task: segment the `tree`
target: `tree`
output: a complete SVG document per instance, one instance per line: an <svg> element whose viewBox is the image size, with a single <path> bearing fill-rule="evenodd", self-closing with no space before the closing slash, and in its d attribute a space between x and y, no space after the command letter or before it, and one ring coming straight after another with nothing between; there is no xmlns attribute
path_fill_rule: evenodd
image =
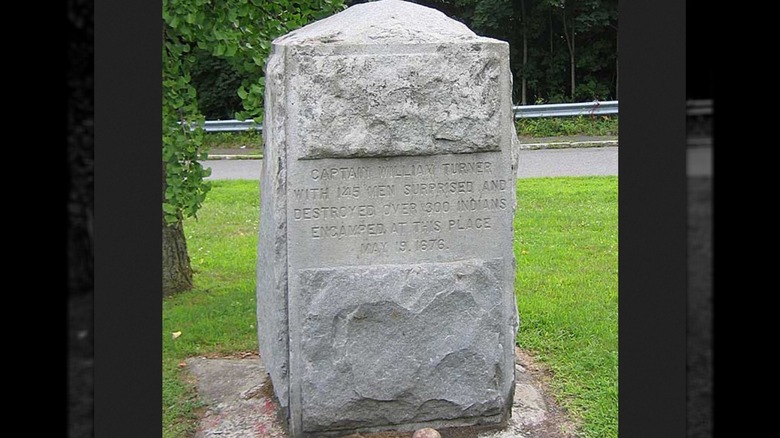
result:
<svg viewBox="0 0 780 438"><path fill-rule="evenodd" d="M202 167L199 161L204 159L202 123L204 119L198 108L197 93L192 84L191 72L195 59L192 48L194 46L226 61L244 79L236 92L241 99L244 110L235 115L240 119L262 120L264 85L264 68L272 40L312 21L328 16L343 8L343 0L163 0L162 28L163 88L163 170L163 296L192 288L192 274L182 222L185 217L195 217L211 186L204 179L211 171Z"/></svg>
<svg viewBox="0 0 780 438"><path fill-rule="evenodd" d="M94 36L93 8L90 2L78 0L68 1L68 20L66 31L68 42L67 71L68 104L67 115L67 155L69 182L67 203L68 223L67 231L68 251L68 284L69 294L91 293L94 282L93 224L94 210L94 98L94 52L93 48Z"/></svg>
<svg viewBox="0 0 780 438"><path fill-rule="evenodd" d="M575 21L571 16L567 22L567 9L566 0L562 0L558 6L562 11L562 25L563 31L570 57L570 62L571 96L573 99L575 95L576 81L575 40L575 35L576 31L575 26ZM574 8L569 7L570 15L572 14Z"/></svg>
<svg viewBox="0 0 780 438"><path fill-rule="evenodd" d="M225 59L213 56L208 52L195 46L192 50L195 61L191 68L191 83L196 89L199 110L207 120L223 120L235 118L235 113L242 110L242 103L237 91L245 78L241 77Z"/></svg>
<svg viewBox="0 0 780 438"><path fill-rule="evenodd" d="M604 61L614 58L617 63L617 48L612 46L611 35L613 30L616 38L617 32L617 2L613 0L545 0L551 8L556 9L561 20L562 30L569 55L570 93L571 98L575 100L588 97L577 93L577 67L585 67L578 60L577 56L587 58L590 64L586 70L585 81L589 84L586 95L603 94L609 94L609 86L601 86L600 82L604 82L603 78L596 78L593 73L604 69ZM582 43L583 52L578 53L577 48L578 35Z"/></svg>
<svg viewBox="0 0 780 438"><path fill-rule="evenodd" d="M588 84L587 94L573 93L574 97L579 100L590 98L603 98L610 93L611 85L614 81L610 73L614 62L616 81L617 71L617 0L577 0L575 31L582 35L582 39L585 43L581 52L579 67L588 72L579 80L584 84Z"/></svg>
<svg viewBox="0 0 780 438"><path fill-rule="evenodd" d="M527 75L526 71L528 60L527 31L528 26L526 25L527 18L525 6L525 0L520 0L521 8L521 20L523 43L522 75L521 84L521 105L527 105Z"/></svg>
<svg viewBox="0 0 780 438"><path fill-rule="evenodd" d="M206 158L202 147L203 131L199 128L191 130L191 124L196 126L203 120L198 111L195 90L190 83L190 76L187 68L189 49L172 28L163 24L163 103L162 206L163 296L192 289L192 274L182 222L185 216L195 216L211 186L202 179L208 175L209 170L203 168L198 160Z"/></svg>

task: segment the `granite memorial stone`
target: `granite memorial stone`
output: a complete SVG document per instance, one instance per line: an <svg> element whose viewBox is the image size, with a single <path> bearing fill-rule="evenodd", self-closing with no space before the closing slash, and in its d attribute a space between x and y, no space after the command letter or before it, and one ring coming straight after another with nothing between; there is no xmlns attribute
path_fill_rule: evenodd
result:
<svg viewBox="0 0 780 438"><path fill-rule="evenodd" d="M436 10L397 0L384 0L355 6L274 40L267 66L257 292L257 314L260 352L280 404L286 409L291 433L294 437L335 435L356 432L501 424L510 416L514 383L514 340L518 323L514 292L513 220L515 205L514 141L508 43L480 36Z"/></svg>

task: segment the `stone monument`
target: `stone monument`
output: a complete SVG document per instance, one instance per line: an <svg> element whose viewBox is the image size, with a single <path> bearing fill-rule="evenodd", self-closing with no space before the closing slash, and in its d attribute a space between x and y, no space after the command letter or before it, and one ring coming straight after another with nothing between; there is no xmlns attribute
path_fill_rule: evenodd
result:
<svg viewBox="0 0 780 438"><path fill-rule="evenodd" d="M514 140L508 43L480 36L436 10L397 0L386 0L354 6L274 40L267 66L257 292L259 350L294 437L333 436L356 432L501 424L510 416L514 386L514 340L518 323L514 292L513 220L515 205Z"/></svg>

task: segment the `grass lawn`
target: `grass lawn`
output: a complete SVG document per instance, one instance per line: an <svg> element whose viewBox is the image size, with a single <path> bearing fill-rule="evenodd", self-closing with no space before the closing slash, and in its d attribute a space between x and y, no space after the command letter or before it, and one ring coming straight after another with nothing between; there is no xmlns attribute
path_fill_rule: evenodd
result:
<svg viewBox="0 0 780 438"><path fill-rule="evenodd" d="M516 219L515 251L518 263L516 290L521 320L518 345L531 352L554 373L550 382L560 402L582 421L583 437L617 437L617 177L572 177L519 180L518 185L518 213ZM179 364L189 356L229 354L257 349L255 322L255 274L259 194L257 181L215 181L198 219L184 222L189 252L195 272L195 290L163 300L163 437L168 438L192 436L199 406L191 382L186 381Z"/></svg>
<svg viewBox="0 0 780 438"><path fill-rule="evenodd" d="M191 436L195 426L194 422L197 405L191 385L181 380L182 374L178 365L185 358L196 355L221 354L257 350L257 335L255 327L255 272L259 198L258 183L254 181L214 181L206 201L198 214L198 219L185 221L185 232L188 242L188 249L195 274L195 287L193 291L163 300L163 438ZM173 332L182 332L178 338L173 339Z"/></svg>
<svg viewBox="0 0 780 438"><path fill-rule="evenodd" d="M520 180L518 184L518 213L515 219L515 253L517 258L516 293L521 322L517 339L520 347L529 351L555 374L550 383L561 404L582 421L582 435L588 437L618 437L618 177L568 177Z"/></svg>

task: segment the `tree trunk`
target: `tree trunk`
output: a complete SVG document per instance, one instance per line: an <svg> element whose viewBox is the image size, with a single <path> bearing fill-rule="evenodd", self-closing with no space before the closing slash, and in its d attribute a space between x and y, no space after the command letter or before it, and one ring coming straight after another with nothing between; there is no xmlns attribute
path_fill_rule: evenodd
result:
<svg viewBox="0 0 780 438"><path fill-rule="evenodd" d="M167 225L163 215L162 222L162 261L163 265L162 292L164 297L172 294L189 290L193 288L192 277L192 271L188 254L184 232L181 217L174 225ZM163 200L166 186L165 181L165 163L163 163Z"/></svg>
<svg viewBox="0 0 780 438"><path fill-rule="evenodd" d="M575 51L575 41L573 28L571 34L570 57L571 84L571 93L572 99L575 99Z"/></svg>
<svg viewBox="0 0 780 438"><path fill-rule="evenodd" d="M527 85L527 73L526 69L527 61L527 24L525 12L524 0L521 0L521 11L523 44L522 76L521 83L521 105L527 105L527 97L526 93Z"/></svg>
<svg viewBox="0 0 780 438"><path fill-rule="evenodd" d="M168 296L172 294L192 289L192 272L190 264L190 260L187 252L186 241L181 220L170 227L163 222L163 238L162 242L163 256L163 296Z"/></svg>
<svg viewBox="0 0 780 438"><path fill-rule="evenodd" d="M615 62L616 70L616 87L615 100L619 100L619 72L618 68L619 50L619 36L617 33L617 28L616 31L616 58Z"/></svg>
<svg viewBox="0 0 780 438"><path fill-rule="evenodd" d="M549 19L550 39L549 37L550 45L550 49L551 59L554 52L553 42L554 40L553 28L552 7L551 7L547 10L549 10Z"/></svg>
<svg viewBox="0 0 780 438"><path fill-rule="evenodd" d="M575 97L575 57L574 34L574 27L572 23L571 33L567 30L566 10L564 6L563 13L563 29L565 38L570 55L571 93L571 98L574 99Z"/></svg>

